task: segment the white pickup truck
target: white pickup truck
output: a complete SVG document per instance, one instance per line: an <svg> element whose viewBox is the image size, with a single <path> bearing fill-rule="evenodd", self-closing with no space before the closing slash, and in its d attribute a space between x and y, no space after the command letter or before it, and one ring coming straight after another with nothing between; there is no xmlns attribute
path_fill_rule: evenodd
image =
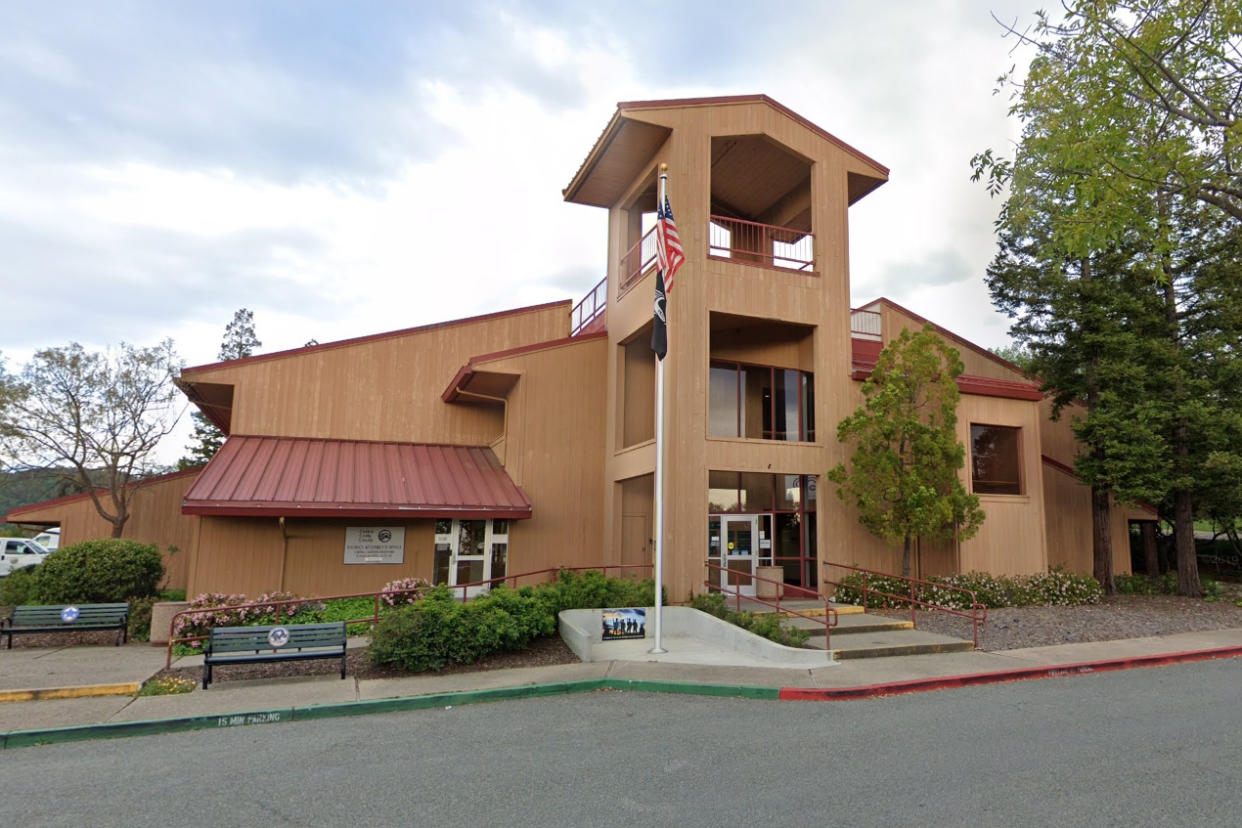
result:
<svg viewBox="0 0 1242 828"><path fill-rule="evenodd" d="M12 570L32 566L42 562L49 553L48 550L32 539L10 538L0 538L0 577L7 576Z"/></svg>

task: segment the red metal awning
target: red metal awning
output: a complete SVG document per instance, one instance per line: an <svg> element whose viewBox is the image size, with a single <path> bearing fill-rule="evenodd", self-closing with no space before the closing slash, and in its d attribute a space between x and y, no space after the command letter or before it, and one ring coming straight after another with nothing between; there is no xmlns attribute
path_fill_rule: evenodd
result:
<svg viewBox="0 0 1242 828"><path fill-rule="evenodd" d="M204 469L183 500L182 513L224 516L279 516L387 518L530 518L531 504L507 474L496 456L488 447L233 435Z"/></svg>

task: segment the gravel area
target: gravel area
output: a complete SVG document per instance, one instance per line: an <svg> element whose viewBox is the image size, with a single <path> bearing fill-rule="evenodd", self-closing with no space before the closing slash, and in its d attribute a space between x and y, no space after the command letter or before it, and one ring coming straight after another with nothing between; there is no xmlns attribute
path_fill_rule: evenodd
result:
<svg viewBox="0 0 1242 828"><path fill-rule="evenodd" d="M1242 628L1242 609L1235 604L1237 597L1228 597L1215 602L1172 596L1117 595L1105 598L1099 604L1069 607L1032 607L991 609L980 633L980 649L993 651L1071 643L1155 636L1219 629ZM917 624L918 629L969 639L973 636L969 620L936 612L918 612ZM895 618L909 618L909 611L875 611Z"/></svg>

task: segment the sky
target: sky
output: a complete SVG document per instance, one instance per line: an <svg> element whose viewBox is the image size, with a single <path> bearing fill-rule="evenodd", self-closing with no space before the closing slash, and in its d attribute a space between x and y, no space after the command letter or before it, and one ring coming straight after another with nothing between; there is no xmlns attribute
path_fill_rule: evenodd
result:
<svg viewBox="0 0 1242 828"><path fill-rule="evenodd" d="M211 3L8 0L0 6L0 278L6 317L0 352L14 371L37 349L76 342L98 349L123 341L146 346L171 336L187 366L212 362L235 309L250 308L264 352L582 296L605 274L606 210L564 203L561 194L620 101L765 93L890 168L890 181L850 209L851 294L855 305L883 295L983 346L1005 345L1008 321L992 308L983 279L995 247L993 221L1001 203L969 180L971 155L988 148L1010 155L1020 127L1007 116L1007 94L993 94L999 74L1028 60L992 17L1028 24L1037 5L1019 0L931 0L677 3L558 0L355 2L217 0Z"/></svg>

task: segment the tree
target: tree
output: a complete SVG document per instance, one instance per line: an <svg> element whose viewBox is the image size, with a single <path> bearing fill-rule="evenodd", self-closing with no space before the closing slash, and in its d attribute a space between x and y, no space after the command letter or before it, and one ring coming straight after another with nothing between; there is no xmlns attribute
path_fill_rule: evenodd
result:
<svg viewBox="0 0 1242 828"><path fill-rule="evenodd" d="M1021 36L1037 50L1011 111L1023 121L1022 139L1013 161L997 159L989 150L972 159L976 181L986 175L992 194L1010 188L997 222L1001 247L987 277L994 302L1016 320L1011 333L1032 351L1032 372L1041 377L1058 413L1072 404L1076 433L1085 446L1074 467L1092 488L1094 573L1106 590L1111 588L1108 496L1156 503L1176 528L1180 593L1200 594L1193 538L1194 500L1204 494L1206 457L1216 451L1215 468L1225 475L1230 464L1220 459L1242 449L1231 435L1229 402L1219 389L1238 356L1220 343L1229 341L1229 300L1212 308L1198 300L1215 266L1237 271L1224 252L1242 224L1242 182L1235 116L1242 85L1237 56L1242 37L1242 14L1236 4L1155 0L1141 4L1079 0L1065 4L1065 21L1055 24L1040 12L1033 37Z"/></svg>
<svg viewBox="0 0 1242 828"><path fill-rule="evenodd" d="M179 394L171 381L180 364L170 339L156 346L142 349L124 343L106 352L90 352L78 344L38 351L18 375L0 375L0 397L6 401L0 412L0 446L7 460L18 468L54 470L89 495L98 513L113 526L112 537L120 537L129 515L134 482L155 469L153 454L160 440L172 430L180 416Z"/></svg>
<svg viewBox="0 0 1242 828"><path fill-rule="evenodd" d="M1063 245L1079 255L1124 232L1131 207L1157 193L1201 201L1242 222L1242 145L1237 120L1242 101L1242 5L1222 0L1072 0L1063 3L1064 18L1059 22L1038 11L1032 35L1007 25L1006 30L1037 50L1024 83L1016 82L1011 71L999 80L1016 91L1011 113L1026 121L1057 108L1057 99L1072 103L1076 116L1058 132L1074 135L1074 141L1048 136L1056 147L1057 169L1074 171L1079 194L1060 229ZM987 151L974 158L976 178L986 174L993 193L1003 189L1020 167ZM1137 121L1160 128L1144 130L1144 140L1134 140Z"/></svg>
<svg viewBox="0 0 1242 828"><path fill-rule="evenodd" d="M191 414L194 427L190 442L186 447L187 454L178 461L176 465L179 471L207 464L223 445L224 435L202 412L195 410ZM243 308L236 311L232 320L226 327L218 354L219 361L229 361L251 356L263 344L256 337L252 311Z"/></svg>
<svg viewBox="0 0 1242 828"><path fill-rule="evenodd" d="M1031 371L1032 357L1028 348L1022 345L1012 343L1008 345L989 349L995 355L1015 365L1028 375Z"/></svg>
<svg viewBox="0 0 1242 828"><path fill-rule="evenodd" d="M957 474L964 467L965 451L955 432L959 394L955 379L964 371L960 356L929 327L915 334L906 329L883 349L870 378L863 383L864 404L837 426L840 442L857 441L849 466L838 464L827 477L838 486L837 496L858 508L860 523L890 544L903 544L902 575L909 576L912 540L917 537L935 541L973 537L985 518L976 495L968 494Z"/></svg>

